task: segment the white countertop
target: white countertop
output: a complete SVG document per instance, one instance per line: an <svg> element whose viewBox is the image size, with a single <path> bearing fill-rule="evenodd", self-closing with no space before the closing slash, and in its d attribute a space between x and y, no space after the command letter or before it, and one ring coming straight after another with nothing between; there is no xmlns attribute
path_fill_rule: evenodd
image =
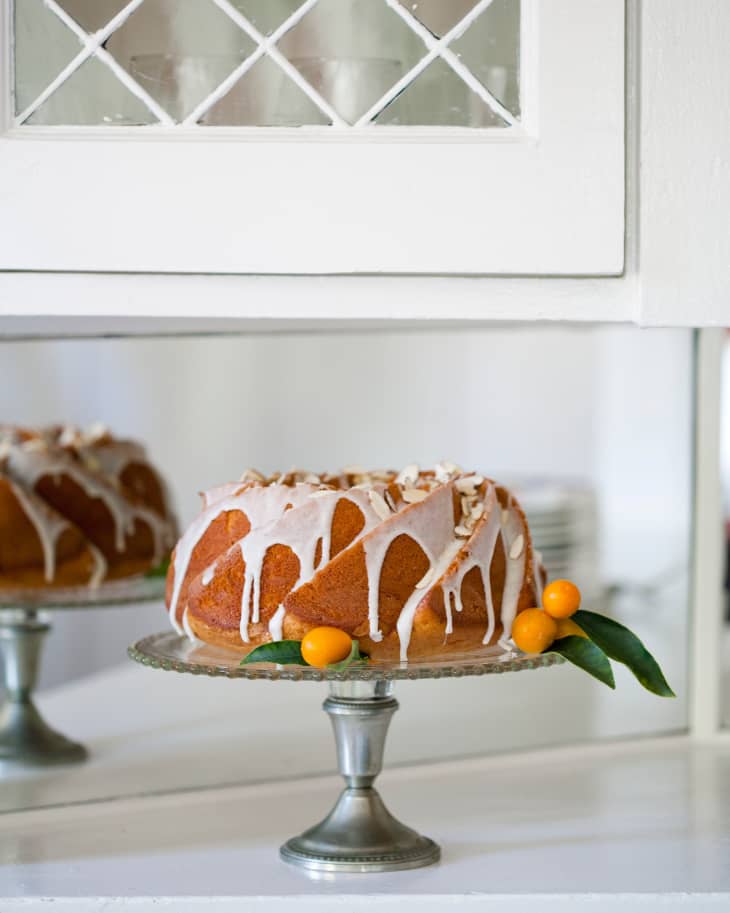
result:
<svg viewBox="0 0 730 913"><path fill-rule="evenodd" d="M54 899L52 910L92 911L143 910L290 911L294 907L306 911L400 910L408 898L418 899L418 910L536 910L578 909L602 910L730 910L730 742L698 746L681 737L561 749L386 770L378 783L393 813L442 844L443 862L430 868L387 875L350 875L314 879L278 861L280 842L325 815L341 784L331 776L272 783L209 789L3 814L0 818L0 892L2 913L47 908L40 898Z"/></svg>

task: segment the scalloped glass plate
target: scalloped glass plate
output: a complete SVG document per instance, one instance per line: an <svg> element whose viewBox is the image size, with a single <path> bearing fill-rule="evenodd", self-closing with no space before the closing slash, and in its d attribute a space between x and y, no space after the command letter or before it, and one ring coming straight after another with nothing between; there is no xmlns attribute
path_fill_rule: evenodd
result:
<svg viewBox="0 0 730 913"><path fill-rule="evenodd" d="M493 648L478 652L448 655L439 659L415 660L407 663L374 661L354 665L343 671L323 670L308 666L279 666L269 663L254 663L244 666L240 665L241 655L237 652L189 640L171 631L147 636L128 648L128 653L131 659L144 665L168 671L229 678L301 681L383 681L434 678L447 678L521 671L561 664L565 660L557 654L523 655L497 651Z"/></svg>
<svg viewBox="0 0 730 913"><path fill-rule="evenodd" d="M0 610L7 609L34 610L39 609L74 609L121 605L155 601L162 599L165 591L165 576L136 575L131 577L106 582L96 587L83 586L33 589L29 588L5 589L0 590Z"/></svg>

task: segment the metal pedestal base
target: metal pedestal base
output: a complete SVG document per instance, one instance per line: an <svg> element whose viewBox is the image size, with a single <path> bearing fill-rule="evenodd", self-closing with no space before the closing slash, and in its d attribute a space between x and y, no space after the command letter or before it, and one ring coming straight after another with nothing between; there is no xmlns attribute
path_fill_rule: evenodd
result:
<svg viewBox="0 0 730 913"><path fill-rule="evenodd" d="M44 721L32 700L32 693L36 683L42 643L51 626L38 620L34 611L16 610L11 612L0 612L0 654L2 658L2 683L5 691L4 703L0 709L0 762L12 762L40 766L79 762L87 757L86 749L51 729Z"/></svg>
<svg viewBox="0 0 730 913"><path fill-rule="evenodd" d="M437 862L441 856L438 845L397 821L388 811L373 784L382 767L385 738L392 714L399 708L390 682L332 682L330 695L323 705L332 722L336 742L339 769L347 784L333 809L322 822L288 841L280 850L281 858L286 862L311 870L330 872L380 872L415 868Z"/></svg>

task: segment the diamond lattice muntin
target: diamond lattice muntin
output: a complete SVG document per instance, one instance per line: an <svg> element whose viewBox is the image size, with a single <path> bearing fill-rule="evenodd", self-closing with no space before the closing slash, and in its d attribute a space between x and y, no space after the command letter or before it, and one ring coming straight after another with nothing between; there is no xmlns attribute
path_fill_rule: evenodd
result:
<svg viewBox="0 0 730 913"><path fill-rule="evenodd" d="M16 125L36 126L161 126L170 128L261 127L345 128L350 130L418 127L510 130L519 123L521 105L519 81L521 0L155 0L14 0Z"/></svg>

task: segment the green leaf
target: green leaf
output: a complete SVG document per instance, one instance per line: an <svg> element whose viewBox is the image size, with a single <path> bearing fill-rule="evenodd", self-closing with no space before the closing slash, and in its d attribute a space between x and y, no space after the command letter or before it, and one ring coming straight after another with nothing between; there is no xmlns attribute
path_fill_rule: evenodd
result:
<svg viewBox="0 0 730 913"><path fill-rule="evenodd" d="M359 642L353 639L352 644L351 651L347 658L337 663L328 664L327 668L336 671L343 671L354 663L366 661L368 660L367 654L361 653L359 649Z"/></svg>
<svg viewBox="0 0 730 913"><path fill-rule="evenodd" d="M166 577L170 564L170 557L168 556L158 565L156 567L152 568L145 573L145 578L151 578Z"/></svg>
<svg viewBox="0 0 730 913"><path fill-rule="evenodd" d="M609 687L615 690L615 683L612 669L609 661L603 650L586 638L574 635L570 635L555 641L549 649L549 652L557 653L578 667L582 669Z"/></svg>
<svg viewBox="0 0 730 913"><path fill-rule="evenodd" d="M664 697L676 697L666 680L658 664L636 635L623 625L605 616L585 610L579 610L572 618L595 644L603 650L607 656L626 665L644 688L657 695Z"/></svg>
<svg viewBox="0 0 730 913"><path fill-rule="evenodd" d="M301 649L301 642L296 640L283 640L259 645L241 660L240 666L258 662L269 662L284 665L290 664L301 665L307 665L302 656Z"/></svg>

